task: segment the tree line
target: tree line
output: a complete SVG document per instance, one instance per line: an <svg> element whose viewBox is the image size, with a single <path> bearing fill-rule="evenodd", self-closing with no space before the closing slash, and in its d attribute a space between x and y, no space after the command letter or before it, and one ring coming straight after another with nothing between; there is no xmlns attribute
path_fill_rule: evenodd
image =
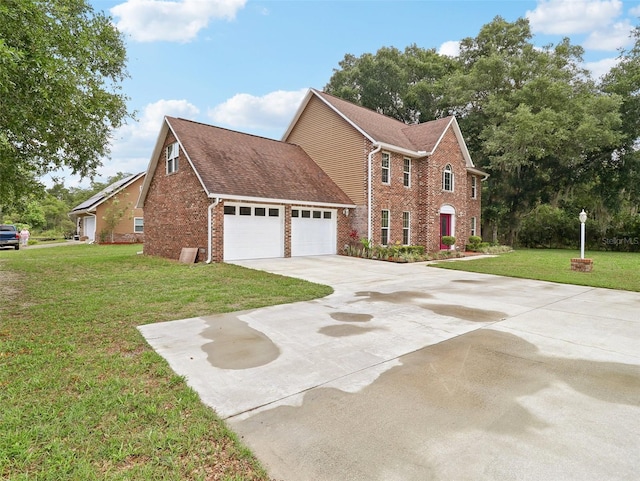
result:
<svg viewBox="0 0 640 481"><path fill-rule="evenodd" d="M534 46L528 19L519 19L511 23L497 17L481 29L476 37L461 40L459 57L450 57L413 45L401 50L390 46L356 57L347 53L325 87L327 92L407 123L423 122L451 115L456 115L475 165L491 175L483 184L482 234L485 240L517 246L540 247L567 247L576 245L579 229L578 213L583 209L589 214L587 229L590 248L640 250L640 221L637 213L640 196L640 27L633 29L634 47L620 52L618 65L601 79L594 79L582 65L584 50L566 38L557 44L541 48ZM625 239L622 243L611 239Z"/></svg>

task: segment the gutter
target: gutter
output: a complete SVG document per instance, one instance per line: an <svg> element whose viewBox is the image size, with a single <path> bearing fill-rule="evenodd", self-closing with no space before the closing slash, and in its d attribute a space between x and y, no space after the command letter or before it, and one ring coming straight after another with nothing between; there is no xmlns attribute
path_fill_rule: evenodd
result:
<svg viewBox="0 0 640 481"><path fill-rule="evenodd" d="M206 264L210 264L212 261L212 212L215 207L219 204L222 199L220 198L215 198L215 201L209 205L207 212L208 212L208 256L205 262Z"/></svg>
<svg viewBox="0 0 640 481"><path fill-rule="evenodd" d="M367 197L368 195L367 203L368 211L367 215L368 219L367 230L367 238L370 242L372 239L372 159L375 154L381 151L383 145L378 143L376 148L368 154L368 174Z"/></svg>

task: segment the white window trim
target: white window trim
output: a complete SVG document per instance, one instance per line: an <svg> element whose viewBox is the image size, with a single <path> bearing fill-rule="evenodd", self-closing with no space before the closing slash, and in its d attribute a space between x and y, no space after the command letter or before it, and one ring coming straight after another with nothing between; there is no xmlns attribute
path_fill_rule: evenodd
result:
<svg viewBox="0 0 640 481"><path fill-rule="evenodd" d="M411 158L405 157L403 161L403 183L405 187L410 188L411 186L411 176L412 162ZM408 170L405 169L405 168L408 162ZM405 174L407 179L405 183Z"/></svg>
<svg viewBox="0 0 640 481"><path fill-rule="evenodd" d="M382 152L381 169L381 180L382 184L387 185L391 184L391 154L388 152ZM387 174L387 180L385 181L383 180L384 176L383 174L386 170ZM385 157L387 161L387 165L385 168Z"/></svg>
<svg viewBox="0 0 640 481"><path fill-rule="evenodd" d="M390 238L390 223L391 225L390 218L390 211L384 208L381 212L381 244L383 245L388 245ZM382 214L386 212L387 214L386 218L387 222L386 227L383 223L384 219L384 214ZM387 243L385 244L382 241L384 236L386 239ZM383 235L384 232L386 232L386 236Z"/></svg>
<svg viewBox="0 0 640 481"><path fill-rule="evenodd" d="M472 236L476 236L477 234L477 219L474 215L472 218L471 216L471 224L470 235Z"/></svg>
<svg viewBox="0 0 640 481"><path fill-rule="evenodd" d="M446 192L454 192L454 176L453 169L451 165L452 164L447 164L444 169L443 171L442 182L442 190ZM448 190L446 187L446 179L448 173L450 177L450 187Z"/></svg>
<svg viewBox="0 0 640 481"><path fill-rule="evenodd" d="M174 142L166 147L166 174L172 174L178 171L179 165L178 161L179 153L179 146L178 142Z"/></svg>
<svg viewBox="0 0 640 481"><path fill-rule="evenodd" d="M477 176L473 175L471 177L471 197L472 199L476 199L477 197Z"/></svg>
<svg viewBox="0 0 640 481"><path fill-rule="evenodd" d="M142 217L134 217L134 233L144 233L144 218ZM142 222L142 224L137 226L136 221L141 220ZM137 227L141 227L142 228L141 230L137 230Z"/></svg>
<svg viewBox="0 0 640 481"><path fill-rule="evenodd" d="M404 211L403 214L403 240L404 242L404 237L405 231L407 234L407 243L404 243L404 245L410 245L411 243L411 213L408 211ZM405 228L405 215L406 214L407 225Z"/></svg>

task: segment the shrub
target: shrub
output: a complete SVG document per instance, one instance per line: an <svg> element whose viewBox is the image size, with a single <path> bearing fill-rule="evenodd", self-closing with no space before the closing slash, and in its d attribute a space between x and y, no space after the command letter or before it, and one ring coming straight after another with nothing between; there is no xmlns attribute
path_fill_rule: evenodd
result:
<svg viewBox="0 0 640 481"><path fill-rule="evenodd" d="M442 244L446 245L446 246L450 247L455 244L456 240L457 239L453 236L443 236L441 240Z"/></svg>

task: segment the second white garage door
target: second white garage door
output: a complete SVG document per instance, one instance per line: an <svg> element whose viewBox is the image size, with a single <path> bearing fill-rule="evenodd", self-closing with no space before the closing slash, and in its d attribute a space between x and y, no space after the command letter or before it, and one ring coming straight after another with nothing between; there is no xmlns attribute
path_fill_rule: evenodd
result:
<svg viewBox="0 0 640 481"><path fill-rule="evenodd" d="M224 211L224 261L233 260L263 258L284 257L284 213L282 207L265 205L243 204L225 204Z"/></svg>
<svg viewBox="0 0 640 481"><path fill-rule="evenodd" d="M291 255L296 256L336 254L337 218L337 211L329 209L312 209L300 207L292 209L291 230Z"/></svg>

